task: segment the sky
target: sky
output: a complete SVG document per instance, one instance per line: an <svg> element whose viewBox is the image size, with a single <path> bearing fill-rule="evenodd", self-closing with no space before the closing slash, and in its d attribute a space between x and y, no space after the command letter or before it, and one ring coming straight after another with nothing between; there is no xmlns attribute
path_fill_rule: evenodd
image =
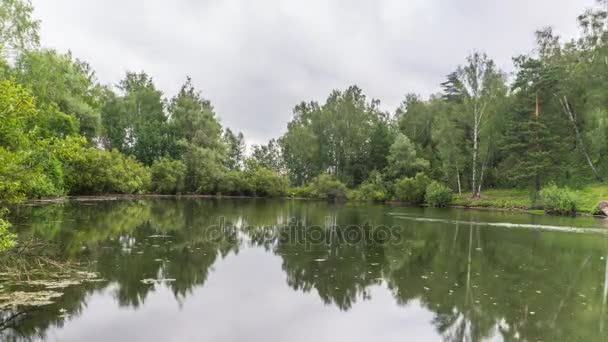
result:
<svg viewBox="0 0 608 342"><path fill-rule="evenodd" d="M563 37L572 38L578 35L576 17L594 4L594 0L506 0L498 1L476 0L444 1L434 0L243 0L33 0L36 17L42 21L42 45L62 51L70 50L78 58L89 62L96 71L98 80L104 84L117 84L127 71L144 71L153 77L155 83L169 99L177 92L188 76L192 77L193 83L212 104L223 125L244 133L248 144L263 143L284 133L294 106L302 101L324 101L332 89L343 89L354 84L362 88L368 97L381 100L383 110L394 112L408 92L427 96L440 91L440 83L473 51L484 51L507 72L512 70L511 57L532 51L534 47L534 30L550 25Z"/></svg>

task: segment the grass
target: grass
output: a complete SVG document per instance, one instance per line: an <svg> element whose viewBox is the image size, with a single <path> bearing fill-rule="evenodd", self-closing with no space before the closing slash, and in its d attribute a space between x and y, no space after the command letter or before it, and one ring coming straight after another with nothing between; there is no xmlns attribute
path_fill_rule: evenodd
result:
<svg viewBox="0 0 608 342"><path fill-rule="evenodd" d="M481 198L475 199L471 199L469 192L462 195L455 195L452 205L471 207L481 207L490 208L509 209L513 210L518 209L528 210L535 209L539 209L538 206L532 206L532 196L530 190L524 189L489 189L482 191ZM585 213L592 213L600 200L608 200L608 183L596 183L585 186L581 188L572 190L576 197L577 211Z"/></svg>
<svg viewBox="0 0 608 342"><path fill-rule="evenodd" d="M574 190L576 197L577 207L579 211L584 212L593 212L597 205L600 200L608 200L608 184L593 184L584 187L580 189Z"/></svg>

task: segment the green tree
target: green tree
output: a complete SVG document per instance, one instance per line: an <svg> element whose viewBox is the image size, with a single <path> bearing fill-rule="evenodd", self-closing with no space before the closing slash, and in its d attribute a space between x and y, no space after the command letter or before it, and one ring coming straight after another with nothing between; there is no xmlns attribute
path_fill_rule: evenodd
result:
<svg viewBox="0 0 608 342"><path fill-rule="evenodd" d="M96 80L94 73L88 64L72 57L70 53L66 54L60 54L53 50L37 50L24 53L18 58L14 71L17 81L30 87L37 100L38 106L52 108L56 106L58 111L74 117L78 122L80 133L91 140L99 135L101 124L101 89Z"/></svg>
<svg viewBox="0 0 608 342"><path fill-rule="evenodd" d="M428 161L421 158L417 158L417 154L415 146L406 135L400 133L395 137L395 142L391 145L388 157L388 173L394 179L413 175L420 171L424 171L428 169L430 165Z"/></svg>
<svg viewBox="0 0 608 342"><path fill-rule="evenodd" d="M39 32L40 22L32 17L34 9L30 0L2 0L0 3L0 52L5 56L15 57L22 52L31 50L37 48L40 42Z"/></svg>
<svg viewBox="0 0 608 342"><path fill-rule="evenodd" d="M472 147L471 154L471 187L473 197L478 197L481 191L486 164L490 156L480 151L480 142L488 138L486 134L493 130L484 128L496 113L496 106L506 94L505 76L485 54L476 52L467 57L467 64L458 68L448 76L448 80L443 83L444 91L447 99L457 104L460 112L465 117L471 132L470 138Z"/></svg>
<svg viewBox="0 0 608 342"><path fill-rule="evenodd" d="M227 127L223 135L223 140L227 150L226 163L226 167L231 170L241 170L243 166L245 157L245 140L243 135L240 131L237 136Z"/></svg>

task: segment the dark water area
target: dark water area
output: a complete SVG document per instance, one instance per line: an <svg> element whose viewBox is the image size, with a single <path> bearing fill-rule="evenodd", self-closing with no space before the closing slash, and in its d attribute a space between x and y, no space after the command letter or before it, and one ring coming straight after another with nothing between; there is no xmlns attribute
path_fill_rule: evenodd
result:
<svg viewBox="0 0 608 342"><path fill-rule="evenodd" d="M5 321L20 310L25 313L0 327L0 340L91 341L537 341L608 341L608 223L595 217L562 218L539 215L453 209L408 208L382 205L336 205L319 202L275 200L150 199L107 201L80 201L19 207L12 211L12 220L22 240L34 237L53 244L62 259L87 264L100 280L67 286L52 303L34 308L16 307L2 311L0 317ZM3 292L16 290L5 283Z"/></svg>

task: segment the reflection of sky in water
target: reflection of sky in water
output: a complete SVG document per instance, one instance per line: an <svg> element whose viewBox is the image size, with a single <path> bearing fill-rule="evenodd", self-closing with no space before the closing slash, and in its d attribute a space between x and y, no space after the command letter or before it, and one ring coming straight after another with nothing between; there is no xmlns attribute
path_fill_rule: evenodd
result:
<svg viewBox="0 0 608 342"><path fill-rule="evenodd" d="M266 201L151 200L106 202L87 207L76 203L25 208L16 223L25 235L39 235L51 241L59 241L66 255L94 260L95 271L110 281L67 288L64 297L39 312L20 321L27 337L40 334L50 341L366 341L503 340L567 340L604 341L608 290L608 237L603 230L607 221L586 217L578 218L468 210L405 208L371 205L334 206L322 202ZM292 219L319 227L329 237L338 236L348 225L394 226L396 241L369 240L357 243L298 244L284 237L280 227ZM169 283L150 285L141 282L150 278L174 279ZM58 313L65 308L72 316L62 322ZM219 229L222 221L239 229ZM265 225L279 235L266 235Z"/></svg>
<svg viewBox="0 0 608 342"><path fill-rule="evenodd" d="M163 341L260 341L402 341L407 337L415 337L417 341L429 341L441 339L436 330L430 323L434 315L414 301L405 307L397 305L392 295L386 288L376 286L371 290L372 300L358 302L347 312L340 311L335 305L325 305L319 297L291 289L286 283L279 258L258 248L247 248L222 260L218 261L204 286L195 288L183 303L179 303L171 291L162 285L147 297L145 303L137 309L119 307L112 298L112 285L87 300L87 308L82 315L67 324L68 329L52 328L47 335L48 340L67 341L122 341L126 340Z"/></svg>

